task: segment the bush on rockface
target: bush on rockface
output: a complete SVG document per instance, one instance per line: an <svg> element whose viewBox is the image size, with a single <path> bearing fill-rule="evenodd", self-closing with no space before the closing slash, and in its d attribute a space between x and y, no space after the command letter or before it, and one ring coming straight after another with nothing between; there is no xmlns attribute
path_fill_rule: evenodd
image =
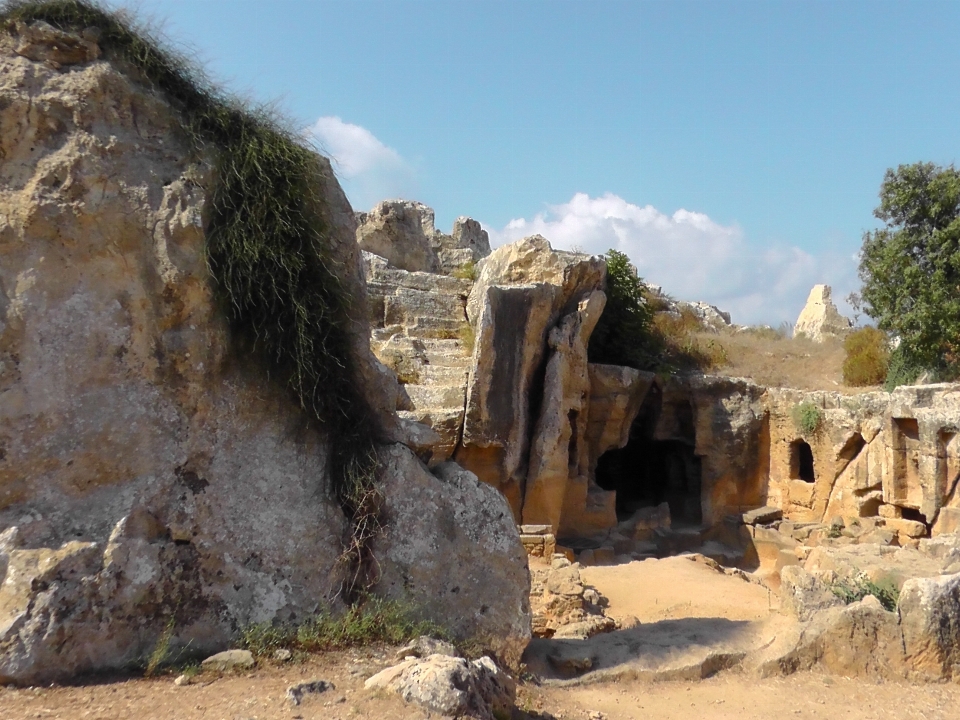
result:
<svg viewBox="0 0 960 720"><path fill-rule="evenodd" d="M590 362L628 366L643 370L651 369L656 366L661 350L657 335L653 328L653 310L649 302L647 288L625 254L611 249L607 254L607 264L606 305L591 337L588 352Z"/></svg>
<svg viewBox="0 0 960 720"><path fill-rule="evenodd" d="M875 327L864 327L848 335L844 341L845 358L842 366L843 380L847 386L864 386L879 385L885 382L890 358L889 341L885 333Z"/></svg>
<svg viewBox="0 0 960 720"><path fill-rule="evenodd" d="M816 434L820 429L823 419L823 412L819 407L808 401L804 401L794 406L791 411L791 418L797 430L804 436L811 436Z"/></svg>
<svg viewBox="0 0 960 720"><path fill-rule="evenodd" d="M590 362L630 366L637 369L665 373L681 371L704 371L722 364L727 360L722 344L713 339L704 339L698 335L704 329L699 318L690 308L682 308L678 313L669 310L671 304L669 298L650 292L625 254L611 249L607 254L607 302L603 313L591 337L588 353Z"/></svg>

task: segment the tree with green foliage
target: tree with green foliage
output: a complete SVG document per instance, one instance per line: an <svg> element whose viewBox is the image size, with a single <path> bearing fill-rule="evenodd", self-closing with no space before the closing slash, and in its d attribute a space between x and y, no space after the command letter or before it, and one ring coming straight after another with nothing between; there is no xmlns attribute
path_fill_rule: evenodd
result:
<svg viewBox="0 0 960 720"><path fill-rule="evenodd" d="M653 327L653 311L646 297L646 287L627 257L624 253L611 249L607 254L606 306L591 337L588 352L590 362L623 365L645 370L654 368L659 361L660 348Z"/></svg>
<svg viewBox="0 0 960 720"><path fill-rule="evenodd" d="M926 369L944 378L955 376L960 358L960 173L952 165L943 167L930 163L915 163L887 171L880 189L880 204L873 214L886 225L864 235L859 268L862 290L853 300L865 313L876 320L879 328L900 338L900 343L891 359L891 370L896 366L898 382L909 382Z"/></svg>

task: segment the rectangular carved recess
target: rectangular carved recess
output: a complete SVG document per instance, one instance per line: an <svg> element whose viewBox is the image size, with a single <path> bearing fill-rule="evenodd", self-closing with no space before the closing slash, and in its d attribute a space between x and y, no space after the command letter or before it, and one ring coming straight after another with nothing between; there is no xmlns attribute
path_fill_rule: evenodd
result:
<svg viewBox="0 0 960 720"><path fill-rule="evenodd" d="M920 451L919 430L918 421L914 418L892 418L894 458L892 487L893 493L892 501L896 504L906 503L910 493L910 488L920 488L919 455Z"/></svg>
<svg viewBox="0 0 960 720"><path fill-rule="evenodd" d="M938 433L938 488L942 505L948 505L954 499L960 473L960 437L956 428L943 428Z"/></svg>

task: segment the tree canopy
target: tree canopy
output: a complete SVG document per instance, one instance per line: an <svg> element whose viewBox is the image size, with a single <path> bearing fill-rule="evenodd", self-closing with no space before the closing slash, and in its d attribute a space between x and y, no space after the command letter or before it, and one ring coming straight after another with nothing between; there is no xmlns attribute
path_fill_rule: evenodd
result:
<svg viewBox="0 0 960 720"><path fill-rule="evenodd" d="M960 173L952 165L944 167L931 163L918 163L887 170L880 189L880 204L873 214L885 223L884 228L864 233L859 268L862 287L858 300L863 311L877 322L878 327L900 338L897 361L914 368L934 370L943 375L955 375L960 359Z"/></svg>

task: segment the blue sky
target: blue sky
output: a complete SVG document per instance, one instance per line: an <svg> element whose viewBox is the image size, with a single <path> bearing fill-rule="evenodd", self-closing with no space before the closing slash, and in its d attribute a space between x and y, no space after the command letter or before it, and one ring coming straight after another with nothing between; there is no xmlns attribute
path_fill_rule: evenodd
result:
<svg viewBox="0 0 960 720"><path fill-rule="evenodd" d="M726 2L626 2L563 0L324 1L144 0L133 5L137 12L163 21L166 36L198 56L214 78L257 102L277 101L293 123L308 129L332 157L355 209L366 209L385 197L415 198L435 208L441 230L462 214L479 219L499 244L539 231L557 246L601 252L613 246L630 254L644 278L680 298L706 300L732 312L736 323L774 323L795 319L812 284L828 281L838 299L857 287L855 256L864 230L875 226L872 214L885 168L916 161L956 162L960 137L960 51L960 2Z"/></svg>

